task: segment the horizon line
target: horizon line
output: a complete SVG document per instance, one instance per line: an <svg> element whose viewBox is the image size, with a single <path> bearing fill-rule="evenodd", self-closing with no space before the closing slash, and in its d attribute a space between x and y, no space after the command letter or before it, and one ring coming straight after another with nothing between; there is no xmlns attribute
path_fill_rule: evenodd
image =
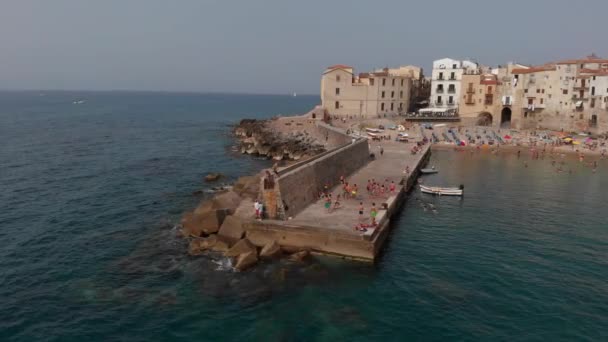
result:
<svg viewBox="0 0 608 342"><path fill-rule="evenodd" d="M42 92L40 93L49 92L77 92L90 93L94 92L103 93L154 93L177 94L189 94L212 95L245 95L268 96L291 96L295 93L299 96L320 96L320 94L308 93L297 94L297 92L287 93L267 93L245 92L215 91L201 91L159 90L144 90L122 89L107 89L103 90L87 89L79 89L81 90L73 89L20 89L0 88L0 92Z"/></svg>

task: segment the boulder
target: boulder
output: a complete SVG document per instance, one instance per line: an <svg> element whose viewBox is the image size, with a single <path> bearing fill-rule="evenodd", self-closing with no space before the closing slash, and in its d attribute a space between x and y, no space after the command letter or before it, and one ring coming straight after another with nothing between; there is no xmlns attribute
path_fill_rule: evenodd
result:
<svg viewBox="0 0 608 342"><path fill-rule="evenodd" d="M213 209L230 209L233 213L239 205L241 201L241 197L234 191L228 191L217 195L211 200Z"/></svg>
<svg viewBox="0 0 608 342"><path fill-rule="evenodd" d="M224 255L227 257L236 257L236 256L250 252L255 252L257 256L257 249L248 239L244 238L235 243Z"/></svg>
<svg viewBox="0 0 608 342"><path fill-rule="evenodd" d="M225 253L226 252L230 249L230 245L228 241L224 240L225 239L218 238L214 245L210 247L209 246L209 250L217 252Z"/></svg>
<svg viewBox="0 0 608 342"><path fill-rule="evenodd" d="M195 239L191 241L189 245L188 252L191 255L196 256L194 255L199 255L201 254L200 243L199 239Z"/></svg>
<svg viewBox="0 0 608 342"><path fill-rule="evenodd" d="M216 235L210 235L209 237L202 239L199 240L199 249L202 250L211 249L217 243L218 239Z"/></svg>
<svg viewBox="0 0 608 342"><path fill-rule="evenodd" d="M256 264L258 260L256 251L251 251L246 253L245 253L238 256L235 267L237 270L242 271Z"/></svg>
<svg viewBox="0 0 608 342"><path fill-rule="evenodd" d="M209 201L204 201L200 203L194 211L194 214L202 214L206 212L209 212L213 210L213 202L208 200Z"/></svg>
<svg viewBox="0 0 608 342"><path fill-rule="evenodd" d="M199 237L203 235L203 233L208 234L216 233L219 229L220 224L215 211L211 211L200 214L190 213L186 214L182 220L184 235L187 235L195 237Z"/></svg>
<svg viewBox="0 0 608 342"><path fill-rule="evenodd" d="M293 254L290 256L290 260L298 262L303 262L309 258L310 257L310 253L308 250L304 250Z"/></svg>
<svg viewBox="0 0 608 342"><path fill-rule="evenodd" d="M211 182L219 180L222 176L222 174L218 173L211 173L204 177L206 182Z"/></svg>
<svg viewBox="0 0 608 342"><path fill-rule="evenodd" d="M223 237L236 242L244 237L245 233L242 225L242 221L238 217L234 216L227 216L219 229L218 234Z"/></svg>
<svg viewBox="0 0 608 342"><path fill-rule="evenodd" d="M243 196L247 196L245 195L256 197L259 191L260 181L260 176L246 176L244 177L240 177L236 182L233 187L233 189L238 195Z"/></svg>
<svg viewBox="0 0 608 342"><path fill-rule="evenodd" d="M281 248L277 242L273 240L273 241L265 245L260 252L260 258L264 258L269 259L277 257L281 254Z"/></svg>

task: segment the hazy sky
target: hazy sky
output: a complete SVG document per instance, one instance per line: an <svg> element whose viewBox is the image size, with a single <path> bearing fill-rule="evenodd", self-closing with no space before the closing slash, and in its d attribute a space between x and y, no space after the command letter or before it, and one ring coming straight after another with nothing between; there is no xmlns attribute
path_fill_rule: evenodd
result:
<svg viewBox="0 0 608 342"><path fill-rule="evenodd" d="M337 63L353 65L358 73L376 67L411 64L424 66L427 76L432 60L446 57L475 59L484 64L493 65L514 61L529 64L585 56L592 52L608 58L608 0L509 0L412 1L250 0L237 1L223 0L0 0L0 89L69 89L110 90L115 89L271 93L318 93L321 74L325 67Z"/></svg>

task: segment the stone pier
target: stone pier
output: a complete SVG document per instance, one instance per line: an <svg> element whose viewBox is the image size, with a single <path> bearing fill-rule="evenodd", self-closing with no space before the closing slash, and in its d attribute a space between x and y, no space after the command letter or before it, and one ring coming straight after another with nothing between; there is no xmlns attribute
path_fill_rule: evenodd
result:
<svg viewBox="0 0 608 342"><path fill-rule="evenodd" d="M283 247L307 249L316 252L363 260L373 261L377 258L390 231L390 220L399 210L415 183L420 170L427 162L430 156L430 146L424 146L421 152L414 155L410 152L414 144L391 141L371 142L364 138L349 138L350 142L326 152L309 160L301 162L279 171L278 175L272 175L271 180L265 179L262 188L262 197L271 219L245 222L244 226L248 240L258 246L263 246L275 240ZM324 200L319 198L319 193L328 185L334 198L343 192L338 180L342 174L350 184L357 184L359 191L355 199L341 199L341 208L329 212L323 207ZM395 193L380 197L375 197L367 193L366 188L367 181L372 179L389 184L393 181L397 186ZM363 231L353 229L360 223L370 223L370 213L373 203L378 210L377 226ZM364 213L362 220L358 212L363 201ZM411 170L409 174L403 173L407 166ZM375 154L375 159L370 158L370 153ZM386 132L394 136L396 132ZM323 126L326 129L337 129ZM380 153L381 147L385 153Z"/></svg>

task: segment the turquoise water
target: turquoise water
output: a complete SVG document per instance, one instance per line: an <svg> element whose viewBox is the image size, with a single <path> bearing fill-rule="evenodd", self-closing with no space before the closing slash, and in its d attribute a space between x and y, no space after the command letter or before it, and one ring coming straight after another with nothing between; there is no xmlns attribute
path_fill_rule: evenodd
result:
<svg viewBox="0 0 608 342"><path fill-rule="evenodd" d="M188 257L184 240L176 237L175 224L183 211L193 207L202 198L192 192L206 187L201 178L210 171L221 171L231 180L266 166L266 162L232 153L229 125L244 117L267 117L280 113L301 113L318 103L317 97L140 93L46 93L0 93L0 204L0 340L14 341L132 341L249 340L274 341L385 340L604 340L608 334L608 222L604 213L608 190L607 161L601 161L597 174L574 160L565 160L573 174L554 172L549 160L531 160L527 169L517 157L437 151L431 160L442 172L424 179L429 184L466 185L464 198L435 198L413 193L393 225L394 230L377 266L322 257L300 266L286 261L262 264L249 272L233 273L220 255ZM438 211L424 210L422 203L433 202Z"/></svg>

